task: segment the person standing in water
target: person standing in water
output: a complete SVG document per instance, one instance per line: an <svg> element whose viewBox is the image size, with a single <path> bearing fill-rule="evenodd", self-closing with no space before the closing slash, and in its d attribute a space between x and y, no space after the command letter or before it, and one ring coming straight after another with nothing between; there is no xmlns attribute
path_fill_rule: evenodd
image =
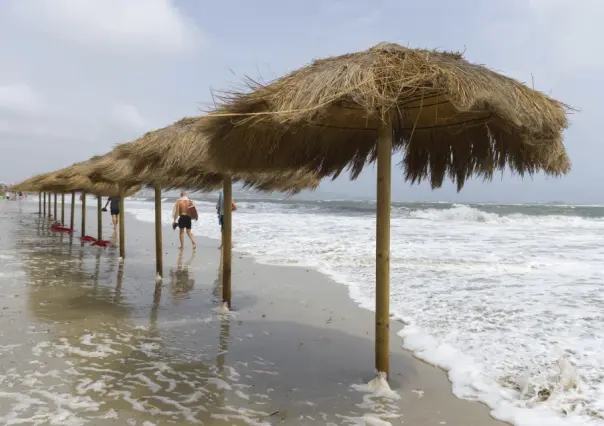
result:
<svg viewBox="0 0 604 426"><path fill-rule="evenodd" d="M221 233L223 230L224 226L223 219L224 221L223 212L223 194L221 190L219 193L219 198L216 204L216 214L217 212L219 226L221 227ZM231 205L231 210L236 212L237 208L235 201L231 200L232 204ZM219 248L222 248L222 244L221 244Z"/></svg>
<svg viewBox="0 0 604 426"><path fill-rule="evenodd" d="M110 204L110 211L114 228L114 230L117 229L119 219L120 207L120 196L110 196L107 201L102 211L107 211L107 205Z"/></svg>
<svg viewBox="0 0 604 426"><path fill-rule="evenodd" d="M181 197L174 203L173 214L174 224L178 226L180 230L180 245L179 249L184 249L184 234L186 229L187 235L191 241L193 250L197 248L191 231L192 225L192 212L195 216L194 219L197 220L195 207L193 201L188 198L187 193L183 191L180 194Z"/></svg>

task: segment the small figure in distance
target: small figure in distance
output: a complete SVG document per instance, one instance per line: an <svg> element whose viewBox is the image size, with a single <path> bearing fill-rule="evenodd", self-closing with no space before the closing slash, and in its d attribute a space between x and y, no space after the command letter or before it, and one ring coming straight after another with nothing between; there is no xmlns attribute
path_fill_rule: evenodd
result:
<svg viewBox="0 0 604 426"><path fill-rule="evenodd" d="M223 224L223 194L221 190L219 193L219 198L216 204L216 211L218 218L218 222L222 232L224 227ZM233 212L237 210L237 208L236 204L234 200L232 200L231 209ZM220 250L222 247L222 243L219 248Z"/></svg>
<svg viewBox="0 0 604 426"><path fill-rule="evenodd" d="M110 211L112 219L114 230L117 229L119 219L120 209L120 196L109 196L106 203L102 210L103 211L107 211L107 205L110 204Z"/></svg>

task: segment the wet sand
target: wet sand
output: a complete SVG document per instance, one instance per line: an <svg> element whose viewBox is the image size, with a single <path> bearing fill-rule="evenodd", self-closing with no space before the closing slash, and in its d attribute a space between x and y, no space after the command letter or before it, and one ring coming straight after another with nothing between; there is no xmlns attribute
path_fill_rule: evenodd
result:
<svg viewBox="0 0 604 426"><path fill-rule="evenodd" d="M197 237L198 250L177 251L177 231L164 227L165 279L157 283L154 277L153 227L127 216L127 253L125 262L120 264L116 247L104 249L81 244L76 237L49 232L47 220L39 220L36 203L1 202L0 207L0 360L0 424L131 425L195 424L234 425L422 425L485 426L505 425L489 417L487 406L455 398L444 372L419 360L400 348L400 339L396 334L402 324L392 323L392 394L377 395L366 392L366 385L373 377L373 314L356 306L348 297L347 288L314 271L302 268L261 265L233 253L233 313L220 311L219 242ZM96 235L96 212L89 208L87 234ZM110 231L109 215L104 216L106 230ZM213 223L195 226L217 226Z"/></svg>

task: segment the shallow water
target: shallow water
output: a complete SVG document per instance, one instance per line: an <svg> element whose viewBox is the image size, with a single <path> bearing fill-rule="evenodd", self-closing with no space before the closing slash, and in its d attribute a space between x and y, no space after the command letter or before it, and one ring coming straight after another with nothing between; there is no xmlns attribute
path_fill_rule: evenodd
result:
<svg viewBox="0 0 604 426"><path fill-rule="evenodd" d="M324 391L296 390L296 379L320 360L310 358L299 371L287 361L292 355L279 347L289 334L315 336L319 332L302 326L273 323L259 325L230 313L217 310L219 290L215 264L189 253L182 255L170 252L166 259L166 276L163 282L156 282L148 272L153 270L153 256L147 256L147 242L132 250L124 264L119 262L115 246L104 250L81 243L70 235L48 232L49 220L41 221L26 208L15 203L0 206L0 366L0 424L55 425L107 425L122 424L150 426L156 424L268 425L273 424L363 424L365 416L397 419L396 406L387 398L373 398L355 390L347 383L324 383ZM329 398L345 399L352 410L315 412ZM149 236L150 226L128 226L134 242ZM281 411L285 399L293 408Z"/></svg>
<svg viewBox="0 0 604 426"><path fill-rule="evenodd" d="M482 400L494 408L496 416L520 425L579 425L604 423L604 309L604 207L593 206L527 205L457 205L445 203L393 203L391 230L391 311L410 325L403 332L405 346L422 358L449 370L455 394L461 397ZM345 200L318 201L241 198L233 220L235 249L270 264L305 265L322 271L349 287L351 297L363 307L373 310L375 274L375 203ZM194 231L215 238L219 236L212 197L199 196L200 223ZM130 201L127 208L143 221L153 221L153 212L148 201ZM164 222L170 223L168 204L164 212Z"/></svg>

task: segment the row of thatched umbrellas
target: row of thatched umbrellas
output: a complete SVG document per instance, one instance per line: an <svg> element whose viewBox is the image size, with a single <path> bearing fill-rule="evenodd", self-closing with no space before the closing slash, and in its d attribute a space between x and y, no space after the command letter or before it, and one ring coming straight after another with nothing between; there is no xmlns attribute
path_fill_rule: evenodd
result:
<svg viewBox="0 0 604 426"><path fill-rule="evenodd" d="M567 106L517 81L465 60L461 54L406 48L392 43L382 43L365 51L318 60L268 84L261 84L248 80L245 90L220 93L218 106L206 115L182 120L168 127L152 132L133 142L117 146L111 153L23 183L18 189L34 191L50 190L61 192L78 190L101 194L93 185L118 186L122 201L126 190L139 185L153 186L156 192L156 225L160 226L160 189L183 187L204 191L224 186L223 299L230 304L231 181L242 181L246 186L262 190L296 191L316 187L321 178L335 178L346 170L354 180L366 165L377 161L376 302L375 366L379 373L389 374L389 291L391 176L391 157L401 151L404 179L414 184L428 178L433 188L440 187L447 176L461 190L466 180L473 176L490 179L496 171L510 170L521 176L538 172L558 176L569 172L570 162L563 144L563 131L567 126ZM158 273L161 273L161 231L158 227ZM122 240L120 252L124 256Z"/></svg>

